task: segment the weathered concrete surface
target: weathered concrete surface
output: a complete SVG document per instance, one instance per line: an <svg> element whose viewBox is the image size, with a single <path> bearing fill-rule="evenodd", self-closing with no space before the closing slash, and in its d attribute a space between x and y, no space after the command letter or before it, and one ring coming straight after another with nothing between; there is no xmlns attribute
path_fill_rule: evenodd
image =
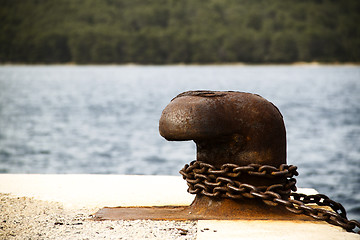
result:
<svg viewBox="0 0 360 240"><path fill-rule="evenodd" d="M97 239L112 239L116 240L123 239L167 239L192 240L196 238L196 222L160 221L139 220L133 221L92 221L91 214L96 210L87 208L78 209L74 208L69 209L65 208L61 203L37 200L33 198L23 197L13 197L7 194L0 193L0 240L47 239L53 239L58 240L69 239L74 240Z"/></svg>
<svg viewBox="0 0 360 240"><path fill-rule="evenodd" d="M187 186L181 177L163 176L132 176L110 175L57 175L15 174L0 174L0 239L82 239L166 239L186 239L191 240L196 238L196 222L186 221L152 221L146 220L124 221L92 221L92 214L105 206L124 206L167 205L171 204L178 205L189 205L194 197L186 192Z"/></svg>

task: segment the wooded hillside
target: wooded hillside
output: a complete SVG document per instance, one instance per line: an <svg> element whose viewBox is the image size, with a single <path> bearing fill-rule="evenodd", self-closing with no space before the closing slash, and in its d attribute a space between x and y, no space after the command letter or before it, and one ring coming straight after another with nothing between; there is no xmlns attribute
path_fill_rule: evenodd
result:
<svg viewBox="0 0 360 240"><path fill-rule="evenodd" d="M56 63L73 62L82 64L87 63L124 63L159 64L184 63L212 63L235 62L260 63L277 63L302 61L339 62L360 62L360 0L354 0L222 0L54 0L0 0L0 62L45 63Z"/></svg>

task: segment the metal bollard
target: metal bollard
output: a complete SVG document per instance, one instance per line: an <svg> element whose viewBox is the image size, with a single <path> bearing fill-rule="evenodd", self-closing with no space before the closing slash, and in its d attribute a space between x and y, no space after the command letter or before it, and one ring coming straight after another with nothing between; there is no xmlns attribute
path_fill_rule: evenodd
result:
<svg viewBox="0 0 360 240"><path fill-rule="evenodd" d="M238 166L247 166L251 164L268 165L274 167L279 167L286 162L286 132L282 116L279 110L270 102L258 95L240 92L190 91L177 95L163 111L159 126L160 134L166 139L172 141L179 141L192 140L196 143L197 151L197 161L205 163L218 169L225 164L234 164ZM224 219L293 219L295 215L282 208L273 208L264 204L260 199L256 199L249 194L250 198L232 199L214 196L214 191L197 193L195 199L190 208L192 215L199 218ZM251 185L256 187L269 186L276 184L283 184L287 179L283 176L268 178L262 178L257 175L242 174L233 179L239 182Z"/></svg>
<svg viewBox="0 0 360 240"><path fill-rule="evenodd" d="M273 104L258 95L240 92L200 91L190 91L177 95L163 111L159 124L159 130L161 135L169 141L180 141L193 140L197 147L197 160L219 169L223 164L233 164L240 167L252 164L277 168L286 163L286 133L281 113ZM250 198L229 198L198 193L190 207L160 207L146 208L142 207L110 208L101 209L95 216L98 220L109 219L139 219L172 220L223 219L296 219L311 220L307 215L296 215L288 211L283 207L272 207L267 205L261 200L245 192ZM257 174L250 174L246 173L236 176L236 181L258 187L265 186L274 186L278 184L284 184L287 178L281 175L270 178L262 178ZM225 181L232 181L225 178Z"/></svg>

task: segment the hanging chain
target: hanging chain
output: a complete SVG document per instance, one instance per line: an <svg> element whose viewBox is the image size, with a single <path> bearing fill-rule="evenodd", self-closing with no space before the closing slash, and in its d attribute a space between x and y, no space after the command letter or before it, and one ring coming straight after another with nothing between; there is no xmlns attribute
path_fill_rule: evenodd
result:
<svg viewBox="0 0 360 240"><path fill-rule="evenodd" d="M201 194L211 197L221 197L234 199L249 198L259 198L266 204L272 206L282 205L289 211L296 214L304 214L318 220L322 220L334 225L339 226L350 232L355 232L354 228L360 228L360 223L355 220L348 220L346 216L346 211L342 205L330 199L325 195L321 194L311 195L296 193L296 179L292 177L298 175L297 166L283 164L278 168L267 165L252 164L245 166L239 166L235 164L224 164L219 169L210 164L198 161L192 161L189 166L187 163L180 172L189 185L188 192L192 194ZM282 178L286 181L282 184L275 184L268 186L254 186L246 183L242 183L238 181L240 175L246 175L255 176L263 178ZM333 211L320 208L314 208L305 204L315 204L319 206L329 206ZM360 234L360 230L356 232Z"/></svg>

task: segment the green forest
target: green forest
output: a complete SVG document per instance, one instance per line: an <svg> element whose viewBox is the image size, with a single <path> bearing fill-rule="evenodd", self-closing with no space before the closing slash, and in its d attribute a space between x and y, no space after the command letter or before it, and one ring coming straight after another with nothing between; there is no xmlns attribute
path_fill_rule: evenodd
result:
<svg viewBox="0 0 360 240"><path fill-rule="evenodd" d="M233 63L237 62L254 63L329 62L360 62L360 0L175 0L18 0L0 0L0 63L47 63L105 64L112 63L120 64L131 63L143 64L212 63Z"/></svg>

